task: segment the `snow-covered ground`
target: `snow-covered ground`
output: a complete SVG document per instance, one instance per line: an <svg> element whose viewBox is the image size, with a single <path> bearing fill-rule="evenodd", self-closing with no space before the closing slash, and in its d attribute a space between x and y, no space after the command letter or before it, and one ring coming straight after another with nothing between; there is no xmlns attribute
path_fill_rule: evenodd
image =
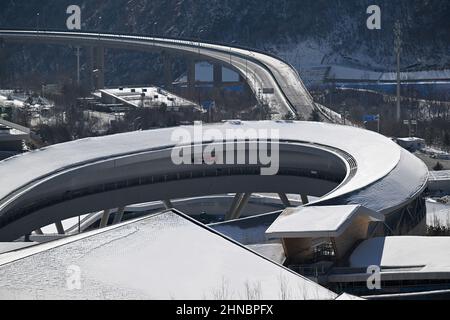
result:
<svg viewBox="0 0 450 320"><path fill-rule="evenodd" d="M4 92L3 92L1 93L0 94L0 107L10 107L23 108L24 106L24 102L21 101L16 99L10 100L6 99L8 94Z"/></svg>

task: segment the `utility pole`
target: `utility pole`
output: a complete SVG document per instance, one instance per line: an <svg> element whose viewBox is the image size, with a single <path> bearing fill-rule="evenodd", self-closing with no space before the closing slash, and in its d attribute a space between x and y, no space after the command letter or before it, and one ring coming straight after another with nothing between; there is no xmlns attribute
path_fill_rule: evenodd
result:
<svg viewBox="0 0 450 320"><path fill-rule="evenodd" d="M402 32L401 25L399 21L398 20L395 24L394 31L395 38L394 43L394 48L396 56L397 62L397 115L396 113L397 118L397 122L401 122L401 80L400 65L400 61L402 49Z"/></svg>

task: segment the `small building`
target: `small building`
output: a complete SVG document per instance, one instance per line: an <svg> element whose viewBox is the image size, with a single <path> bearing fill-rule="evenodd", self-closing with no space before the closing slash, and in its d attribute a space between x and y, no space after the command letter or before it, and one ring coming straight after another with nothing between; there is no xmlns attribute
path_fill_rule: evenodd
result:
<svg viewBox="0 0 450 320"><path fill-rule="evenodd" d="M289 264L296 265L301 265L319 262L321 257L325 256L332 257L336 262L345 259L354 247L359 242L369 237L369 224L376 221L383 222L385 218L384 215L375 212L359 205L347 205L345 206L317 206L294 208L286 209L281 215L270 227L266 232L268 239L281 239Z"/></svg>
<svg viewBox="0 0 450 320"><path fill-rule="evenodd" d="M100 90L101 103L106 104L122 104L126 107L131 108L155 108L163 106L166 106L169 111L180 112L178 111L189 110L203 112L203 108L198 104L157 87L125 88L121 87L116 89L108 89Z"/></svg>
<svg viewBox="0 0 450 320"><path fill-rule="evenodd" d="M395 236L389 237L372 238L361 243L350 256L348 268L337 268L328 274L328 286L337 291L343 291L358 295L368 296L379 295L377 299L447 299L450 295L450 257L447 253L450 249L450 237L429 237ZM375 267L379 269L379 287L372 290L367 287L367 281L372 273L367 272Z"/></svg>
<svg viewBox="0 0 450 320"><path fill-rule="evenodd" d="M400 146L409 151L414 152L425 148L426 146L425 140L420 138L414 137L409 137L407 138L397 138L396 141Z"/></svg>

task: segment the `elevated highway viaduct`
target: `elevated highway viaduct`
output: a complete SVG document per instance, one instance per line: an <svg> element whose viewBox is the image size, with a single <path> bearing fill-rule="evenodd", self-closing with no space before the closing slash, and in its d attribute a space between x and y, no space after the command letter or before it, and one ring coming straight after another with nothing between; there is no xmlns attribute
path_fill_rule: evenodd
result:
<svg viewBox="0 0 450 320"><path fill-rule="evenodd" d="M0 39L4 42L13 42L69 45L77 47L87 47L92 69L97 71L95 78L95 85L97 89L104 86L104 48L112 48L156 52L164 52L166 61L165 72L166 82L171 83L170 55L182 55L188 59L188 87L192 89L195 84L195 69L194 64L196 60L206 60L215 64L215 83L220 75L219 68L223 65L239 73L242 79L246 81L258 100L262 103L266 103L277 113L279 118L289 114L298 119L308 120L315 109L326 121L339 121L339 117L330 118L330 113L324 111L323 107L316 106L311 96L305 87L297 71L292 66L275 56L255 50L232 46L188 40L154 37L103 33L15 30L0 30Z"/></svg>

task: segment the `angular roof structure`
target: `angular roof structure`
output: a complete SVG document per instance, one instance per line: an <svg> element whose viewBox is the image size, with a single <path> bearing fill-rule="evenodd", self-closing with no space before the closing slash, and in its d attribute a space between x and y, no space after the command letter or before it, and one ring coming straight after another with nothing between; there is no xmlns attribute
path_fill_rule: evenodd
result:
<svg viewBox="0 0 450 320"><path fill-rule="evenodd" d="M267 231L266 235L271 238L318 238L327 237L334 238L340 236L350 225L357 216L363 215L374 221L384 221L384 215L380 214L359 205L348 205L344 206L328 206L302 207L285 210L282 214Z"/></svg>
<svg viewBox="0 0 450 320"><path fill-rule="evenodd" d="M219 300L238 299L280 299L284 297L290 299L335 299L335 294L313 282L296 274L183 215L175 211L168 211L163 213L125 223L97 231L79 235L0 256L0 299L168 299L215 299ZM74 283L80 286L71 287Z"/></svg>

